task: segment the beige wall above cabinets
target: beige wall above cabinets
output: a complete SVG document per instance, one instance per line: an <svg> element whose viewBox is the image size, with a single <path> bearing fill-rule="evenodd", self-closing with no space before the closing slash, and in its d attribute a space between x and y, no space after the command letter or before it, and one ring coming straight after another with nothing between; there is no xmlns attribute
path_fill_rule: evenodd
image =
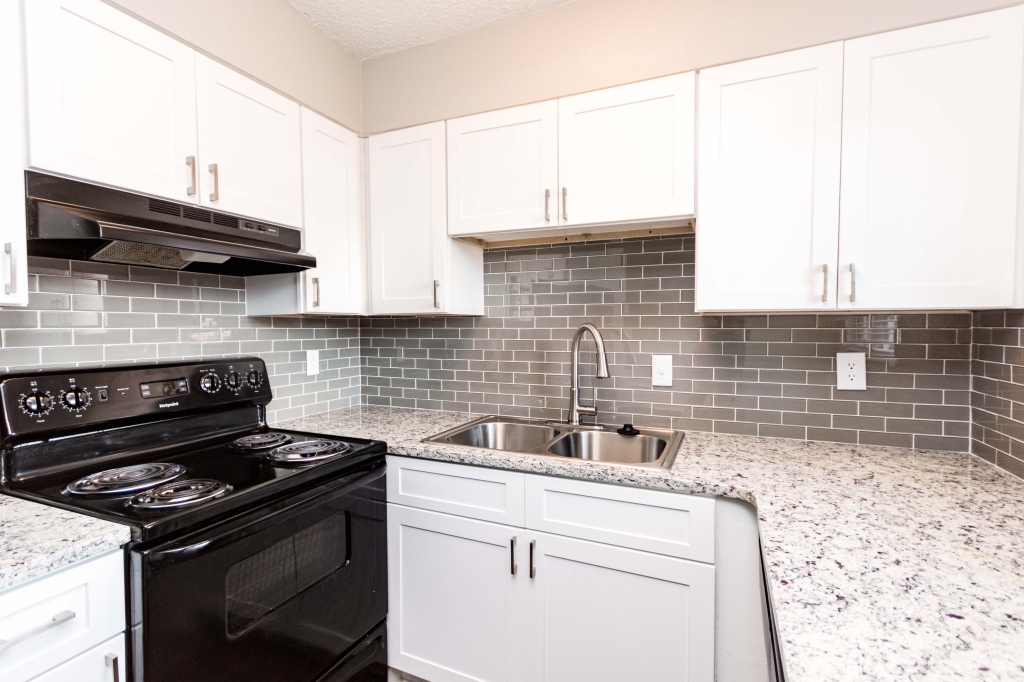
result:
<svg viewBox="0 0 1024 682"><path fill-rule="evenodd" d="M109 0L110 4L116 5L317 111L356 131L362 131L361 74L360 61L310 23L296 10L282 0Z"/></svg>
<svg viewBox="0 0 1024 682"><path fill-rule="evenodd" d="M700 73L699 206L696 266L696 308L702 311L971 309L1019 306L1022 277L1020 206L1021 100L1024 59L1024 7L1019 6L705 70Z"/></svg>
<svg viewBox="0 0 1024 682"><path fill-rule="evenodd" d="M469 33L363 62L364 131L371 133L541 101L667 75L1003 7L1013 0L794 0L782 3L753 0L581 0L555 8L476 30ZM122 0L130 4L156 5L159 0Z"/></svg>

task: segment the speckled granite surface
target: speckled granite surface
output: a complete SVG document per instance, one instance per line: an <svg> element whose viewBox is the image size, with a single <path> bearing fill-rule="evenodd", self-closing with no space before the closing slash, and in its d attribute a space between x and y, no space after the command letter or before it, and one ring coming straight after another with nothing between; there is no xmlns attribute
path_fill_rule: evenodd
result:
<svg viewBox="0 0 1024 682"><path fill-rule="evenodd" d="M0 494L0 590L119 547L130 540L130 527L95 519L91 517Z"/></svg>
<svg viewBox="0 0 1024 682"><path fill-rule="evenodd" d="M697 433L688 433L671 471L641 469L548 457L484 453L461 447L421 443L422 438L470 420L476 415L363 406L285 422L282 427L386 440L395 454L691 493L736 497L756 504L768 567L770 588L789 682L848 680L1024 680L1024 482L970 455Z"/></svg>

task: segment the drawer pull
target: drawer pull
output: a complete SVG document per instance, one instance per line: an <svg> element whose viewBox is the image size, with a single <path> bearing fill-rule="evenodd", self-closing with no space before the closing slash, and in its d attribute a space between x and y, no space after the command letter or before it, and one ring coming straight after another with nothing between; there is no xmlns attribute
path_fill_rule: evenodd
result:
<svg viewBox="0 0 1024 682"><path fill-rule="evenodd" d="M510 547L511 562L510 567L511 575L516 576L518 568L515 558L516 546L518 537L514 536L511 538Z"/></svg>
<svg viewBox="0 0 1024 682"><path fill-rule="evenodd" d="M45 624L32 629L15 636L8 640L4 640L0 639L0 652L5 651L17 644L23 642L71 620L75 618L76 614L73 611L65 610L53 616L52 620Z"/></svg>
<svg viewBox="0 0 1024 682"><path fill-rule="evenodd" d="M113 682L120 682L119 663L119 658L116 654L108 653L105 657L105 665L112 668L113 672Z"/></svg>

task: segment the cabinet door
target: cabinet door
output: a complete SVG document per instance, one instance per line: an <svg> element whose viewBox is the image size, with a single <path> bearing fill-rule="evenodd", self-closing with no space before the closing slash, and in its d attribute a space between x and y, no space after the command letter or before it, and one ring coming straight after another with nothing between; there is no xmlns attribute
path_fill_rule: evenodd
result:
<svg viewBox="0 0 1024 682"><path fill-rule="evenodd" d="M21 23L20 2L0 3L0 92L7 92L8 96L0 99L0 125L6 133L0 137L0 214L5 217L0 223L0 306L25 306L28 300L28 285L26 261L26 233L24 171L25 156L24 141L25 130L23 93L24 86L20 29Z"/></svg>
<svg viewBox="0 0 1024 682"><path fill-rule="evenodd" d="M698 310L807 310L835 308L838 236L843 60L843 43L835 43L700 71L699 80L699 118L700 122L696 302Z"/></svg>
<svg viewBox="0 0 1024 682"><path fill-rule="evenodd" d="M182 202L196 202L196 109L195 54L191 48L98 0L31 0L25 4L29 118L29 162L31 167Z"/></svg>
<svg viewBox="0 0 1024 682"><path fill-rule="evenodd" d="M843 120L842 197L840 221L840 308L971 308L1012 305L1015 273L1022 54L1024 8L1017 7L854 40L846 42Z"/></svg>
<svg viewBox="0 0 1024 682"><path fill-rule="evenodd" d="M524 680L525 585L528 578L522 549L525 530L392 504L388 504L389 666L435 682L475 681L484 682Z"/></svg>
<svg viewBox="0 0 1024 682"><path fill-rule="evenodd" d="M126 668L125 634L120 634L37 677L31 682L119 682L127 679Z"/></svg>
<svg viewBox="0 0 1024 682"><path fill-rule="evenodd" d="M300 105L203 55L196 55L198 128L201 153L199 173L202 203L214 209L301 228L302 221Z"/></svg>
<svg viewBox="0 0 1024 682"><path fill-rule="evenodd" d="M438 122L369 137L370 230L372 313L377 314L398 314L442 312L442 282L445 278L447 254L445 181L445 123Z"/></svg>
<svg viewBox="0 0 1024 682"><path fill-rule="evenodd" d="M695 73L687 73L580 95L559 100L559 137L560 225L577 225L647 220L694 214L694 163Z"/></svg>
<svg viewBox="0 0 1024 682"><path fill-rule="evenodd" d="M715 579L713 566L564 537L530 532L532 562L528 562L535 571L527 590L527 678L532 682L572 682L576 680L600 680L604 682L632 682L638 680L674 680L690 682L712 682L714 678Z"/></svg>
<svg viewBox="0 0 1024 682"><path fill-rule="evenodd" d="M557 141L558 106L556 100L447 121L448 203L448 234L463 235L557 226L558 149Z"/></svg>
<svg viewBox="0 0 1024 682"><path fill-rule="evenodd" d="M305 311L310 313L361 314L365 312L365 233L361 218L362 175L361 144L357 135L313 112L302 109L303 195L304 217L304 247L317 258L317 268L304 272Z"/></svg>

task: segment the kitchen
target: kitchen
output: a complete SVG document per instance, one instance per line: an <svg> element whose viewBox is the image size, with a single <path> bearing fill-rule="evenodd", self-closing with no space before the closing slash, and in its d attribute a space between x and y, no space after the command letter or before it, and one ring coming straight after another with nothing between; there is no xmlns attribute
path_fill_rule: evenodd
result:
<svg viewBox="0 0 1024 682"><path fill-rule="evenodd" d="M11 131L0 148L3 463L0 503L0 678L16 680L636 680L1022 679L1024 580L1020 550L1024 464L1020 420L1024 278L1020 212L1024 8L986 0L787 4L601 0L447 3L26 0L4 3L1 119ZM147 489L134 470L111 479L94 475L141 463L157 479ZM165 485L169 496L209 495L205 501L155 509Z"/></svg>

